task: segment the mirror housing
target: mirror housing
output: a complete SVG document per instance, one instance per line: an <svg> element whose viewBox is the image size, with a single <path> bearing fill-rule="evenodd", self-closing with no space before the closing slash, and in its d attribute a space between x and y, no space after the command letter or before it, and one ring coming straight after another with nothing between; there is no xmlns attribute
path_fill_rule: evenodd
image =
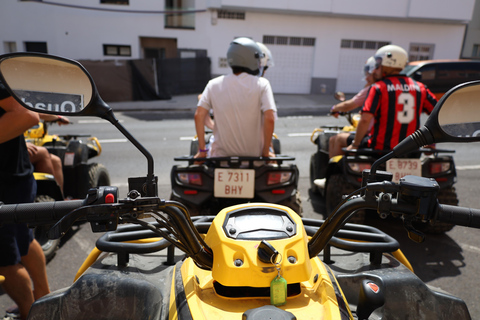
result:
<svg viewBox="0 0 480 320"><path fill-rule="evenodd" d="M76 61L57 56L48 55L40 53L19 52L0 56L0 79L10 93L21 105L30 110L41 113L74 116L96 116L108 119L107 113L112 110L100 97L91 76L83 66Z"/></svg>
<svg viewBox="0 0 480 320"><path fill-rule="evenodd" d="M79 62L61 57L39 53L22 52L3 55L0 56L0 79L14 99L20 104L31 111L50 114L74 116L94 116L102 118L113 124L138 150L144 154L147 160L147 177L143 179L145 187L145 195L151 197L158 197L157 179L154 175L154 159L148 150L126 130L116 118L112 110L101 98L90 74Z"/></svg>

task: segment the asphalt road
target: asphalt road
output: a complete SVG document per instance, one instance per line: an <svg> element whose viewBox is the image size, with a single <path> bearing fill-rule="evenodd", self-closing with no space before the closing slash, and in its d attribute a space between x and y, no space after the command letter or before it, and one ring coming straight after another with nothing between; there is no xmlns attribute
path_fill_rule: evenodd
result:
<svg viewBox="0 0 480 320"><path fill-rule="evenodd" d="M401 244L402 249L410 260L417 275L428 284L440 288L464 299L467 303L474 319L480 314L480 306L478 293L480 264L480 234L477 230L458 227L443 235L429 236L423 244L417 244L407 239L406 233L400 223L372 219L368 222L396 237ZM194 136L193 120L170 120L181 117L166 116L159 112L138 112L134 113L116 114L122 123L152 154L155 160L155 172L159 179L159 193L161 197L168 198L170 194L170 169L175 163L173 157L188 154L189 148L189 139ZM110 172L112 185L120 186L120 196L125 197L127 190L127 177L145 176L147 169L147 162L140 153L112 126L105 121L92 118L72 118L76 124L66 127L52 127L52 133L89 133L99 138L103 148L103 154L94 161L104 164ZM345 120L328 117L314 116L289 117L283 116L277 121L276 132L282 142L282 153L295 156L300 172L299 186L304 210L304 216L310 218L323 218L324 206L323 200L317 195L311 194L309 188L309 163L310 155L316 148L310 141L310 135L314 128L324 124L338 123L343 124ZM64 238L55 258L47 266L51 289L55 291L72 283L74 275L99 236L91 232L89 225L84 224L76 227ZM455 160L458 167L458 182L456 186L461 206L480 208L477 183L480 179L478 154L480 154L480 144L466 145L444 145L443 148L456 148ZM13 302L3 293L0 297L0 309L5 309Z"/></svg>

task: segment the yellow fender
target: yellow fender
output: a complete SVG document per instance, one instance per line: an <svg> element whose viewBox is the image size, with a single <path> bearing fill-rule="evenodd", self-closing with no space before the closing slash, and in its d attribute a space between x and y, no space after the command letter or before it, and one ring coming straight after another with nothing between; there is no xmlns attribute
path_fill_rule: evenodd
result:
<svg viewBox="0 0 480 320"><path fill-rule="evenodd" d="M324 131L324 129L319 128L315 128L311 135L311 138L310 139L313 144L315 144L315 141L317 137L317 134Z"/></svg>
<svg viewBox="0 0 480 320"><path fill-rule="evenodd" d="M98 152L98 157L101 154L102 150L102 149L101 145L96 137L90 137L89 136L88 141L95 146Z"/></svg>

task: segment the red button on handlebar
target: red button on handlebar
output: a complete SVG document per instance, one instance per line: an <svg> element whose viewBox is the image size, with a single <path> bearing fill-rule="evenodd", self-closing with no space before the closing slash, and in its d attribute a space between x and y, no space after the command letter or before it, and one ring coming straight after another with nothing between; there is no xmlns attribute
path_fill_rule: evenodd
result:
<svg viewBox="0 0 480 320"><path fill-rule="evenodd" d="M110 193L106 195L105 198L105 203L113 203L115 202L115 198L113 194Z"/></svg>

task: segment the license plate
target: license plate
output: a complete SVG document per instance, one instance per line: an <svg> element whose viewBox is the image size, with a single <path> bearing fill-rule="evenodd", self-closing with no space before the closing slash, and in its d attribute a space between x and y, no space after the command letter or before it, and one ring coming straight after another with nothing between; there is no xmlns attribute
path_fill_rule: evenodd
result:
<svg viewBox="0 0 480 320"><path fill-rule="evenodd" d="M225 198L246 198L250 199L254 197L255 171L254 169L224 169L219 168L215 169L214 192L214 197Z"/></svg>
<svg viewBox="0 0 480 320"><path fill-rule="evenodd" d="M398 182L403 176L409 175L422 176L421 165L421 159L392 159L387 161L387 171L393 173L393 182Z"/></svg>

